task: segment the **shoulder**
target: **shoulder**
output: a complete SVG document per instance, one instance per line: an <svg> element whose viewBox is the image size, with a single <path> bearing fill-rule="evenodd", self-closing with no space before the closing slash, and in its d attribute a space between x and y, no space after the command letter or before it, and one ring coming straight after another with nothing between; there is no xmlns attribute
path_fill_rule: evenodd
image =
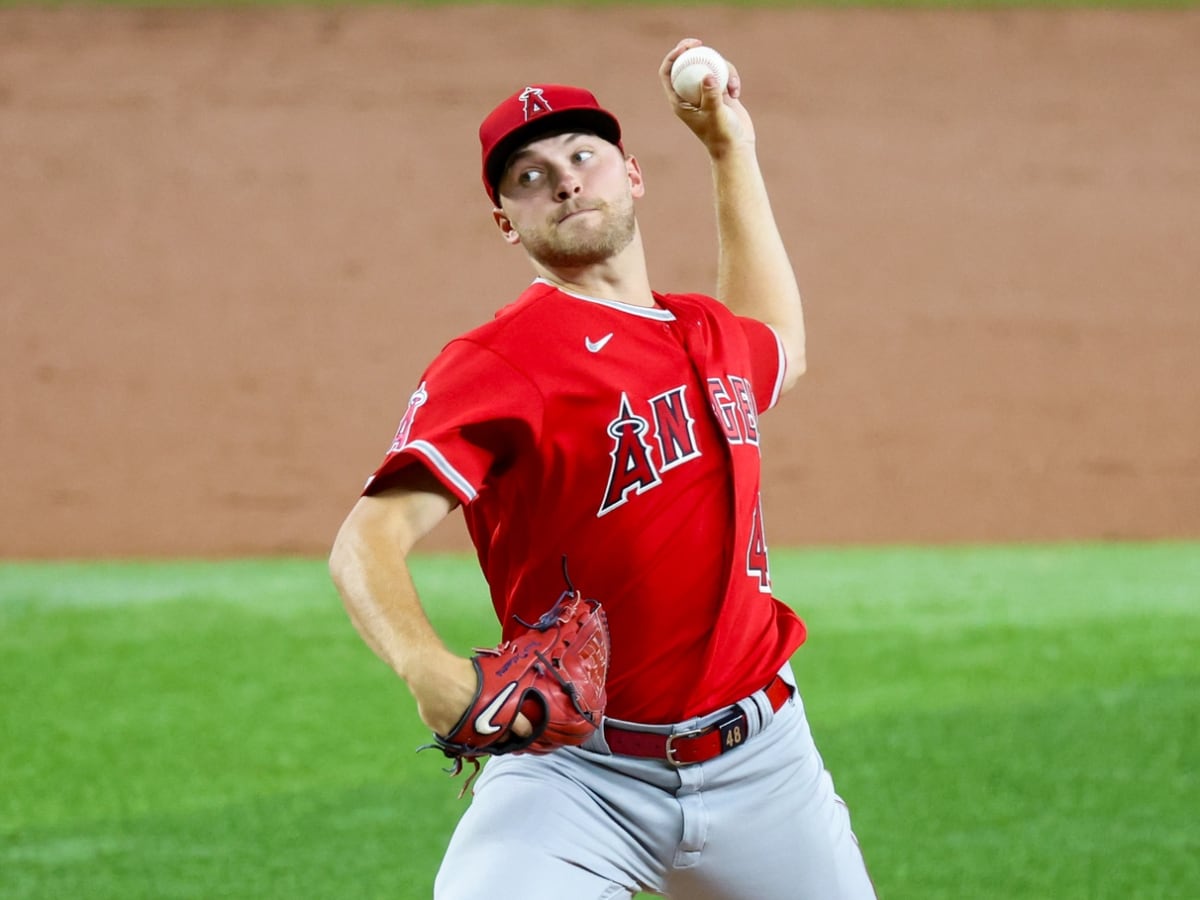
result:
<svg viewBox="0 0 1200 900"><path fill-rule="evenodd" d="M707 315L720 318L733 317L733 313L723 304L716 299L708 295L697 293L656 293L655 298L663 307L678 314L684 311L702 312Z"/></svg>
<svg viewBox="0 0 1200 900"><path fill-rule="evenodd" d="M572 306L554 287L535 282L513 302L497 311L494 318L450 340L442 349L430 368L440 374L452 369L460 374L456 377L473 379L475 386L511 383L514 378L536 385L540 384L543 373L554 366L560 354L560 343L553 338L572 318Z"/></svg>
<svg viewBox="0 0 1200 900"><path fill-rule="evenodd" d="M700 320L706 322L710 328L724 329L734 327L741 319L718 300L708 295L696 293L670 294L656 293L655 297L659 304L674 314L679 321Z"/></svg>
<svg viewBox="0 0 1200 900"><path fill-rule="evenodd" d="M561 314L558 292L551 286L535 281L515 301L500 308L492 319L458 336L448 346L461 342L465 342L499 351L512 344L521 345L547 321Z"/></svg>

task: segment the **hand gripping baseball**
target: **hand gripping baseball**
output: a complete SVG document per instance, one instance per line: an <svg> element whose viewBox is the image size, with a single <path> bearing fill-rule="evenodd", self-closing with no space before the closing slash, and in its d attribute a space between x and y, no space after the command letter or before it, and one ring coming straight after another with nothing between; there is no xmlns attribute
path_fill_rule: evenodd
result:
<svg viewBox="0 0 1200 900"><path fill-rule="evenodd" d="M727 60L722 60L728 73L726 84L714 75L700 86L699 103L695 102L696 97L684 97L677 90L673 76L676 60L704 46L699 39L688 38L680 41L664 58L659 71L660 81L674 112L701 140L713 155L736 143L745 142L753 144L755 137L752 121L741 102L742 85L740 76L735 66Z"/></svg>
<svg viewBox="0 0 1200 900"><path fill-rule="evenodd" d="M455 726L445 735L434 733L435 745L454 763L448 771L458 775L464 761L474 762L477 772L480 757L518 752L547 753L561 746L582 744L599 726L607 698L605 688L610 650L606 617L598 601L585 599L570 587L535 623L520 622L526 631L494 648L477 650L472 659L479 683L473 700ZM521 737L512 731L519 714L524 714L532 726L531 734Z"/></svg>

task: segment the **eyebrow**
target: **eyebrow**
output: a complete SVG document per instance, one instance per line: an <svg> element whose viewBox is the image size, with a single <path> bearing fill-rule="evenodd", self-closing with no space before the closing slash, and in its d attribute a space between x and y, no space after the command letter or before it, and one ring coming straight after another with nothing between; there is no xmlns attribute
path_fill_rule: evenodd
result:
<svg viewBox="0 0 1200 900"><path fill-rule="evenodd" d="M537 155L528 144L513 152L509 158L505 167L506 171L524 158ZM599 137L591 132L579 131L581 132L565 132L556 136L564 138L561 144L567 144L576 138ZM544 138L538 140L544 140Z"/></svg>

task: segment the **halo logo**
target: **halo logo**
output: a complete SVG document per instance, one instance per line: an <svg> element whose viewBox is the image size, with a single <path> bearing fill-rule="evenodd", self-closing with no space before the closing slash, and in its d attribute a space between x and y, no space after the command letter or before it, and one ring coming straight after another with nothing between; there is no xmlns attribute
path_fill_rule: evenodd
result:
<svg viewBox="0 0 1200 900"><path fill-rule="evenodd" d="M529 86L525 88L517 99L523 104L524 117L526 121L535 116L552 111L552 107L543 95L543 89Z"/></svg>

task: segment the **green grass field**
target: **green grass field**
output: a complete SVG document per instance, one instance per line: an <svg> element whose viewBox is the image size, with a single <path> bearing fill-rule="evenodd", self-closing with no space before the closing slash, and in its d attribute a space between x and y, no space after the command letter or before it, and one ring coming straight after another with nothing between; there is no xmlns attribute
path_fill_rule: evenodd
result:
<svg viewBox="0 0 1200 900"><path fill-rule="evenodd" d="M318 560L211 563L0 564L0 896L7 898L427 898L439 855L462 805L436 754L413 752L426 738L406 690L357 639ZM1165 543L1024 547L846 549L776 553L777 591L804 612L812 634L795 661L819 745L847 799L882 898L1195 898L1200 888L1200 544ZM423 556L416 573L436 625L460 651L497 637L472 559Z"/></svg>

